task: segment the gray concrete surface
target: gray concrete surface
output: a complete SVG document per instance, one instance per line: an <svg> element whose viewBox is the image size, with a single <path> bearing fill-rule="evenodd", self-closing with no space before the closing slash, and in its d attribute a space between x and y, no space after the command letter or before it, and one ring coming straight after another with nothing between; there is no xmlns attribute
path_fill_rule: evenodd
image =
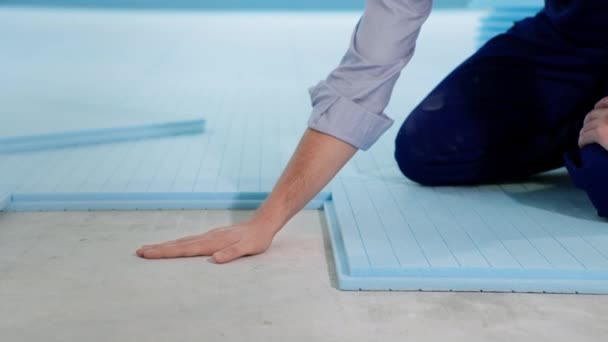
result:
<svg viewBox="0 0 608 342"><path fill-rule="evenodd" d="M270 251L263 255L220 266L201 258L153 261L139 259L132 253L140 244L166 240L238 221L252 213L248 211L218 211L207 211L2 213L0 220L0 340L7 341L306 341L605 341L608 334L608 296L459 293L349 292L337 291L327 232L321 211L305 211L296 216L278 237Z"/></svg>

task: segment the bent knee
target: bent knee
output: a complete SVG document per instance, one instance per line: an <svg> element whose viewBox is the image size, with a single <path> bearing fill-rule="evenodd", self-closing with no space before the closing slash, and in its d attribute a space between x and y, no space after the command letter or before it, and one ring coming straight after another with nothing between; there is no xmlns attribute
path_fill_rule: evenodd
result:
<svg viewBox="0 0 608 342"><path fill-rule="evenodd" d="M401 129L395 140L395 148L394 157L400 170L406 177L415 182L425 186L468 185L490 182L501 177L501 174L492 161L483 159L480 150L465 151L454 145L449 146L418 132L409 132L405 129Z"/></svg>
<svg viewBox="0 0 608 342"><path fill-rule="evenodd" d="M435 186L445 184L445 180L446 176L441 169L432 163L433 154L431 149L422 141L413 135L401 130L397 136L395 142L395 148L394 157L400 170L408 179L425 186Z"/></svg>

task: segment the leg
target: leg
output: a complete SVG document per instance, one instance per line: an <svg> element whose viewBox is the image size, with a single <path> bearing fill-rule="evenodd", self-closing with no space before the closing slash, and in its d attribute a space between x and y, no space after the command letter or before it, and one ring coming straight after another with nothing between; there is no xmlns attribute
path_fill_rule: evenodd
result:
<svg viewBox="0 0 608 342"><path fill-rule="evenodd" d="M597 210L599 216L608 217L608 152L598 144L592 144L584 147L580 150L574 149L565 154L565 158L566 166L570 175L576 186L586 191L591 201Z"/></svg>
<svg viewBox="0 0 608 342"><path fill-rule="evenodd" d="M409 116L403 124L396 138L395 158L401 170L408 178L426 185L471 184L513 180L540 172L563 166L563 153L577 143L578 132L584 117L602 95L608 81L606 63L607 51L592 49L578 49L555 32L543 12L536 16L519 22L508 32L494 38L445 78Z"/></svg>

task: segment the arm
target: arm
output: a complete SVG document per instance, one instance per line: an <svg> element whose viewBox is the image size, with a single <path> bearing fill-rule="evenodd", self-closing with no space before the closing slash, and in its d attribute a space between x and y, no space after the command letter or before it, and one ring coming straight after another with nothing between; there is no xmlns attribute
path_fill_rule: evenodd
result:
<svg viewBox="0 0 608 342"><path fill-rule="evenodd" d="M366 150L394 123L383 111L389 101L392 90L402 69L412 57L420 27L430 12L431 0L368 0L365 11L354 29L348 49L337 68L332 71L327 78L309 89L313 110L308 123L308 127L287 166L268 198L250 219L232 226L216 228L206 233L159 244L145 246L137 250L137 256L148 258L188 257L201 255L212 256L215 262L225 263L246 255L254 255L264 252L270 245L276 233L321 190L359 149Z"/></svg>
<svg viewBox="0 0 608 342"><path fill-rule="evenodd" d="M275 234L321 190L356 152L356 148L340 140L328 135L307 128L294 154L288 163L285 170L267 199L251 219L233 226L217 228L206 233L156 245L145 246L137 250L137 256L154 259L159 258L188 257L202 255L212 255L215 262L220 263L225 263L246 255L252 255L264 252L269 246Z"/></svg>
<svg viewBox="0 0 608 342"><path fill-rule="evenodd" d="M294 154L288 163L284 172L266 201L256 212L253 221L258 221L275 233L284 225L327 185L337 173L355 153L357 149L351 145L329 135L318 132L307 128Z"/></svg>

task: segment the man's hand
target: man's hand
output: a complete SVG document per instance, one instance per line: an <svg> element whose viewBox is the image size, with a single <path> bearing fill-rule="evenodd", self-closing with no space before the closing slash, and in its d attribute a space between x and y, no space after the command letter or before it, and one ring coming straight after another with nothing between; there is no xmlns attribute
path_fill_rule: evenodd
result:
<svg viewBox="0 0 608 342"><path fill-rule="evenodd" d="M275 234L276 229L270 229L258 223L250 222L245 222L236 225L218 228L211 230L206 233L183 238L158 244L143 246L136 251L137 255L143 258L152 259L185 257L204 256L212 256L213 261L220 264L229 262L244 256L255 255L265 252L270 246Z"/></svg>
<svg viewBox="0 0 608 342"><path fill-rule="evenodd" d="M585 118L583 127L580 132L578 144L580 148L593 143L598 143L608 151L608 97L605 97L596 104L594 108Z"/></svg>

